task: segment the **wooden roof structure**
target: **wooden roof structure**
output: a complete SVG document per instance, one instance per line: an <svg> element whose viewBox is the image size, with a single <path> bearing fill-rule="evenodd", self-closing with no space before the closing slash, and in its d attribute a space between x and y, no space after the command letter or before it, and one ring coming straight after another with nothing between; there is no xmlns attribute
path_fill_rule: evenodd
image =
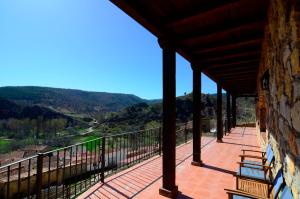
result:
<svg viewBox="0 0 300 199"><path fill-rule="evenodd" d="M113 3L161 40L175 47L176 51L189 61L191 62L193 68L200 67L201 71L217 82L221 83L222 88L233 94L240 95L251 95L256 94L256 82L258 70L265 25L267 16L268 0L109 0Z"/></svg>

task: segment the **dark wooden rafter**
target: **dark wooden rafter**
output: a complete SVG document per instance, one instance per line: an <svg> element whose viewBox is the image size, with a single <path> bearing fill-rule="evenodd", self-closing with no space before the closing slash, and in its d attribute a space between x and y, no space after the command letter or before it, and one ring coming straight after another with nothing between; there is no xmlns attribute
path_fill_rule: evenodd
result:
<svg viewBox="0 0 300 199"><path fill-rule="evenodd" d="M237 65L229 66L231 65L225 66L210 68L210 71L214 73L214 74L227 73L241 72L251 70L258 70L259 63L255 61L256 62L250 63L246 63L241 65Z"/></svg>
<svg viewBox="0 0 300 199"><path fill-rule="evenodd" d="M233 66L243 67L243 64L247 64L255 62L255 63L259 63L259 59L257 58L251 58L253 59L245 60L238 60L227 63L220 63L210 64L209 66L205 67L202 68L209 68L210 70L215 68L228 67L235 67Z"/></svg>
<svg viewBox="0 0 300 199"><path fill-rule="evenodd" d="M235 43L224 45L218 45L214 47L206 48L195 50L195 54L199 54L200 55L204 54L205 55L208 53L213 53L222 52L235 49L242 49L246 47L253 46L261 46L262 40L261 38L254 38L256 39L252 39Z"/></svg>
<svg viewBox="0 0 300 199"><path fill-rule="evenodd" d="M214 58L207 59L203 59L203 61L201 62L208 63L216 61L219 61L231 59L236 58L247 57L255 55L253 56L259 56L261 52L262 51L252 51L250 52L243 52L235 54L227 55L223 56L219 56Z"/></svg>
<svg viewBox="0 0 300 199"><path fill-rule="evenodd" d="M239 40L245 41L246 40L256 38L262 38L263 36L263 30L265 22L266 21L256 21L258 22L253 22L248 24L244 24L238 27L234 27L229 29L225 26L223 30L206 35L196 35L193 37L186 37L182 36L182 37L178 39L180 44L185 45L191 46L195 48L198 45L206 45L208 46L215 43L215 44L219 43L223 45L227 45L232 44L235 42L239 42ZM219 42L224 42L222 43Z"/></svg>
<svg viewBox="0 0 300 199"><path fill-rule="evenodd" d="M245 75L252 76L256 74L257 74L258 71L256 69L254 70L249 70L237 72L225 73L216 74L218 75L216 76L220 78L231 77L239 77Z"/></svg>
<svg viewBox="0 0 300 199"><path fill-rule="evenodd" d="M255 20L256 19L260 19L264 12L264 5L268 1L262 0L259 3L252 0L240 0L220 6L215 8L189 17L185 17L181 20L177 20L169 24L166 24L166 27L173 30L176 35L182 35L180 34L191 33L186 35L191 36L190 34L195 35L205 34L209 34L216 31L220 28L227 26L227 27L232 26L232 27L239 26L239 24ZM198 32L195 32L195 30L203 30ZM241 9L247 7L247 9ZM235 20L238 18L240 20Z"/></svg>

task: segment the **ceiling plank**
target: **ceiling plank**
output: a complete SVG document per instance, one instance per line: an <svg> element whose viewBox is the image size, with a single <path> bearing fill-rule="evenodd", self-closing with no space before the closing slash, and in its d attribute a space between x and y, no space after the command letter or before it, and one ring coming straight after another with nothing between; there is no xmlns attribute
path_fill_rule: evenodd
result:
<svg viewBox="0 0 300 199"><path fill-rule="evenodd" d="M194 51L195 54L200 54L213 53L225 51L235 49L239 49L251 46L261 46L262 40L261 38L255 38L257 39L253 39L240 42L226 45L215 46L215 47L201 49L195 50Z"/></svg>
<svg viewBox="0 0 300 199"><path fill-rule="evenodd" d="M204 63L208 63L216 61L225 60L231 59L233 58L237 58L246 57L254 55L260 56L261 51L253 51L249 52L245 52L234 54L227 55L223 56L216 56L215 58L205 59L201 61Z"/></svg>

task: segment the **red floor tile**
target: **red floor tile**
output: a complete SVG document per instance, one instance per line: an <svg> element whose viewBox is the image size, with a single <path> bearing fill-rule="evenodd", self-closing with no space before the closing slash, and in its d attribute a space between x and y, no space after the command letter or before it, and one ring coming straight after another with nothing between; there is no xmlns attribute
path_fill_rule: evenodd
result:
<svg viewBox="0 0 300 199"><path fill-rule="evenodd" d="M255 128L245 128L239 127L232 130L230 134L223 139L224 143L217 143L213 137L202 137L202 160L204 163L204 167L191 166L192 142L177 148L176 155L176 162L177 166L176 175L176 182L179 188L180 193L177 198L189 199L192 198L198 199L205 198L217 199L228 198L223 188L233 188L235 184L235 180L232 174L235 173L239 159L238 155L241 153L241 149L260 149L256 136L256 132ZM93 199L106 198L122 198L157 199L165 197L159 195L158 191L161 186L162 164L162 158L157 156L124 171L107 178L105 184L99 183L78 197L79 199L89 198Z"/></svg>

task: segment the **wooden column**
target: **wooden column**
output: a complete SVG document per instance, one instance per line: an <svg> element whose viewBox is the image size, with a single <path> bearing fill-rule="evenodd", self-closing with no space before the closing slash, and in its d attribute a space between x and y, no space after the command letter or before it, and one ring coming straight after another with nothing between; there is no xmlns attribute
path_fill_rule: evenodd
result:
<svg viewBox="0 0 300 199"><path fill-rule="evenodd" d="M222 142L223 133L223 129L222 114L222 88L220 83L218 81L217 86L217 142Z"/></svg>
<svg viewBox="0 0 300 199"><path fill-rule="evenodd" d="M175 184L176 162L176 126L176 54L174 48L166 47L167 46L160 43L163 50L163 120L162 136L163 138L162 144L163 158L163 166L162 186L159 191L161 195L172 198L176 196L178 192L178 188Z"/></svg>
<svg viewBox="0 0 300 199"><path fill-rule="evenodd" d="M193 158L192 165L198 166L202 166L201 157L201 70L198 68L194 66L193 69Z"/></svg>
<svg viewBox="0 0 300 199"><path fill-rule="evenodd" d="M231 110L229 109L231 109L230 104L230 93L227 91L226 95L227 99L227 107L226 111L227 117L227 128L226 126L227 132L230 132L231 128L230 118L231 114Z"/></svg>
<svg viewBox="0 0 300 199"><path fill-rule="evenodd" d="M236 96L232 96L232 127L235 128L236 126Z"/></svg>

